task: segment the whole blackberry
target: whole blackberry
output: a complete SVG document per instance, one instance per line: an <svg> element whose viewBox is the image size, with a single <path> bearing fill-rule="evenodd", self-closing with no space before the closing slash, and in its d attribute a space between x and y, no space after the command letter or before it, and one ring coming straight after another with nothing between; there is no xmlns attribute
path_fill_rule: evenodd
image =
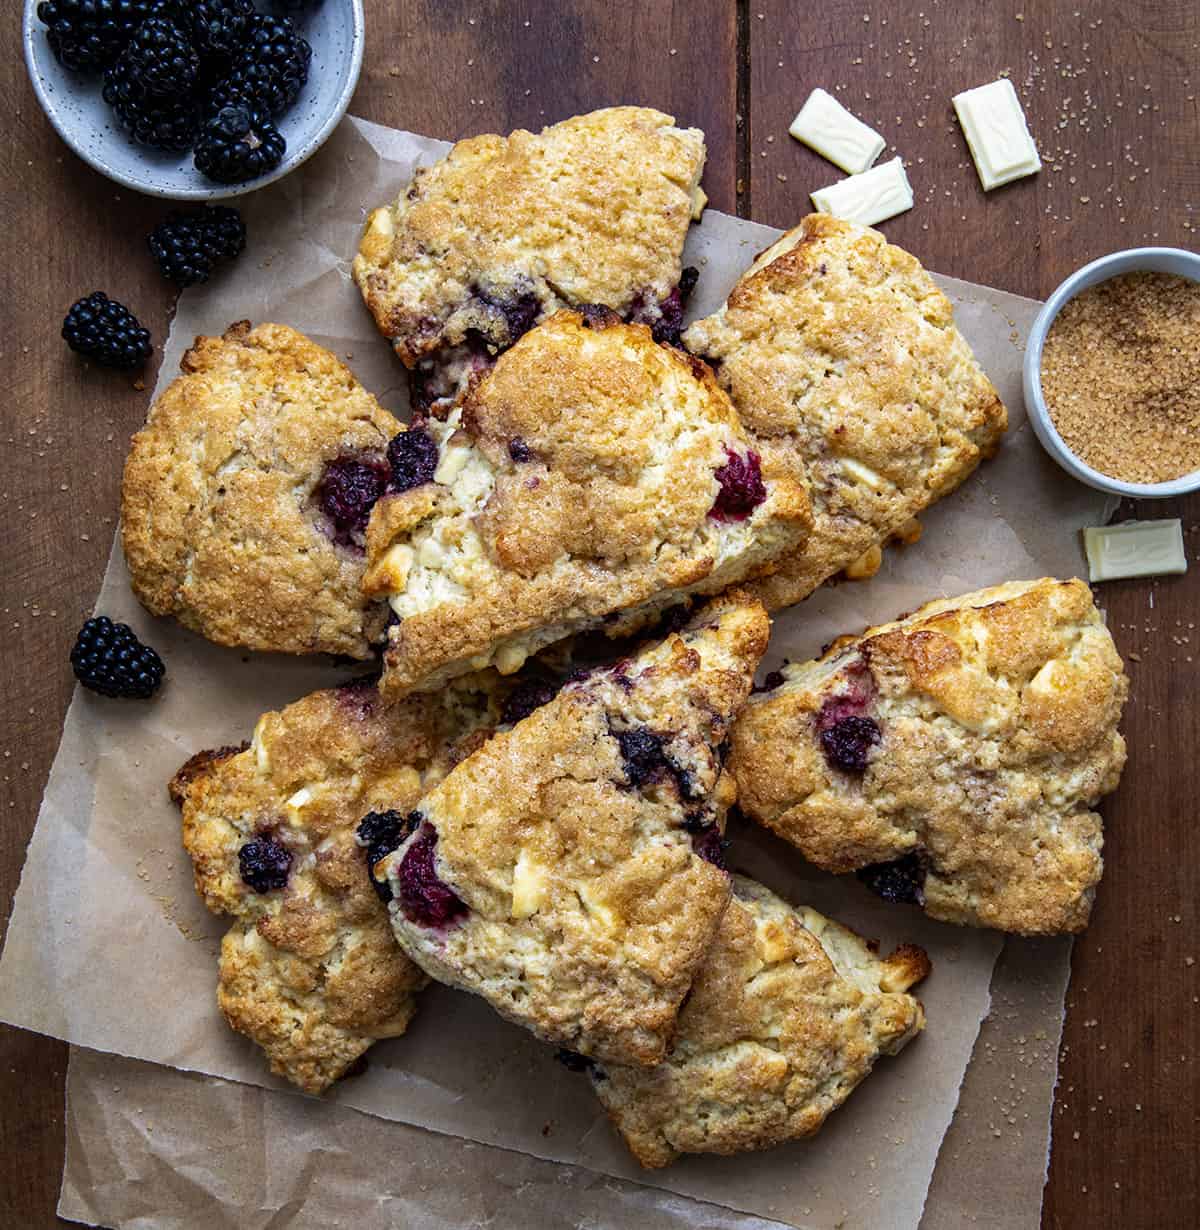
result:
<svg viewBox="0 0 1200 1230"><path fill-rule="evenodd" d="M220 183L235 183L260 177L279 165L286 149L286 141L265 114L244 104L224 106L205 123L195 146L194 165L208 178Z"/></svg>
<svg viewBox="0 0 1200 1230"><path fill-rule="evenodd" d="M284 846L265 836L246 842L238 851L240 877L246 885L260 894L286 887L292 861L292 853Z"/></svg>
<svg viewBox="0 0 1200 1230"><path fill-rule="evenodd" d="M159 98L146 94L134 80L130 66L123 56L105 71L103 98L112 107L121 126L139 143L155 148L179 153L190 148L195 140L199 125L198 109L190 96L177 99Z"/></svg>
<svg viewBox="0 0 1200 1230"><path fill-rule="evenodd" d="M438 443L422 428L415 425L393 437L387 448L387 458L392 470L388 489L393 492L403 492L432 481L439 461Z"/></svg>
<svg viewBox="0 0 1200 1230"><path fill-rule="evenodd" d="M73 304L63 321L62 336L72 350L89 357L104 366L125 369L139 367L149 356L152 350L149 330L142 327L134 315L120 303L110 299L102 292L95 292Z"/></svg>
<svg viewBox="0 0 1200 1230"><path fill-rule="evenodd" d="M166 100L180 100L190 97L196 87L200 68L200 58L188 35L182 27L168 18L159 16L148 19L139 27L120 57L126 68L130 82L147 97Z"/></svg>
<svg viewBox="0 0 1200 1230"><path fill-rule="evenodd" d="M130 40L140 24L161 7L163 0L44 0L38 5L37 16L47 28L47 39L56 58L67 68L84 71L100 69L112 63Z"/></svg>
<svg viewBox="0 0 1200 1230"><path fill-rule="evenodd" d="M216 207L189 214L175 213L155 228L148 240L150 250L163 276L181 287L206 282L216 264L235 258L244 249L246 236L245 226L237 210L229 207Z"/></svg>
<svg viewBox="0 0 1200 1230"><path fill-rule="evenodd" d="M233 57L243 45L252 18L255 12L252 0L192 0L188 13L194 41L202 56L228 59Z"/></svg>
<svg viewBox="0 0 1200 1230"><path fill-rule="evenodd" d="M248 102L272 116L278 116L292 104L308 79L312 50L310 44L299 34L290 19L257 14L251 22L245 45L238 53L227 76L216 87L209 102L212 110L240 102Z"/></svg>
<svg viewBox="0 0 1200 1230"><path fill-rule="evenodd" d="M107 616L89 618L80 630L70 656L75 676L84 687L110 697L146 699L160 687L165 671L164 664L155 650L141 643L125 623L115 623Z"/></svg>

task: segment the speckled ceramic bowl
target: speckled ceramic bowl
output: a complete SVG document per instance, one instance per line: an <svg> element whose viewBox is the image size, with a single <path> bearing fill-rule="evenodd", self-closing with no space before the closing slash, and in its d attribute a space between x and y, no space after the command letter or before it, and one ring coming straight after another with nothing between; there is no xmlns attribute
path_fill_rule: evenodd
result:
<svg viewBox="0 0 1200 1230"><path fill-rule="evenodd" d="M314 49L308 82L291 108L277 122L287 142L286 156L273 173L237 186L218 184L206 179L193 167L191 151L179 155L141 147L126 136L102 97L100 75L75 73L59 64L49 46L43 25L36 16L37 0L25 0L23 39L27 68L37 98L57 132L73 151L108 178L141 193L178 200L212 200L239 195L277 180L311 156L325 141L347 109L361 70L364 41L363 0L324 0L296 23Z"/></svg>

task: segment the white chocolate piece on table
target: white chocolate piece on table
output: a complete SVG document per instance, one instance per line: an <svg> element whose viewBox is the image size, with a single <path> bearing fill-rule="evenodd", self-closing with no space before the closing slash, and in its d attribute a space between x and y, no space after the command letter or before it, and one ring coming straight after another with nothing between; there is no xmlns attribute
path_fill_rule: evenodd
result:
<svg viewBox="0 0 1200 1230"><path fill-rule="evenodd" d="M791 135L846 172L852 175L866 171L885 148L884 138L850 112L832 95L819 87L814 89L788 130Z"/></svg>
<svg viewBox="0 0 1200 1230"><path fill-rule="evenodd" d="M1180 519L1152 521L1132 521L1106 527L1089 527L1084 530L1084 543L1092 582L1138 577L1185 573L1187 569Z"/></svg>
<svg viewBox="0 0 1200 1230"><path fill-rule="evenodd" d="M983 187L987 191L1041 170L1041 162L1018 97L1010 79L1002 78L994 82L959 93L953 97L953 104L964 132Z"/></svg>
<svg viewBox="0 0 1200 1230"><path fill-rule="evenodd" d="M860 225L871 226L904 212L913 207L914 197L901 158L897 157L861 174L851 176L827 187L811 193L811 200L817 210Z"/></svg>

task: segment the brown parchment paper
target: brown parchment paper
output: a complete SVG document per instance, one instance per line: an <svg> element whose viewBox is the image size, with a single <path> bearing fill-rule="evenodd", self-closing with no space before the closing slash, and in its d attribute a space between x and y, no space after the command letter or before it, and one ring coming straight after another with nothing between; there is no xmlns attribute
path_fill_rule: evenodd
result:
<svg viewBox="0 0 1200 1230"><path fill-rule="evenodd" d="M151 706L119 706L82 692L72 702L19 889L0 966L0 1018L94 1049L275 1088L256 1049L223 1027L212 1003L215 957L223 922L210 918L195 897L163 783L181 760L198 748L243 738L259 714L340 677L330 664L247 655L206 644L168 621L153 621L136 606L117 552L104 578L98 608L130 623L161 650L169 667L169 685ZM899 1060L885 1062L814 1142L735 1159L690 1159L647 1177L626 1157L580 1081L554 1063L546 1047L491 1015L481 1001L434 987L407 1037L375 1047L368 1075L341 1085L328 1100L445 1133L619 1176L792 1224L915 1225L988 997L998 936L935 925L917 912L890 910L854 882L821 876L764 833L737 833L734 862L790 897L815 905L889 946L904 939L925 945L937 971L922 991L931 1024ZM945 280L964 329L1013 412L1013 428L1000 458L931 515L921 548L894 553L870 585L832 587L776 621L772 657L808 655L832 635L893 614L935 595L1011 578L1078 570L1077 528L1105 516L1103 499L1064 478L1040 453L1019 412L1020 344L1037 305L999 292ZM398 412L406 410L402 373L371 324L346 276L366 208L396 194L418 163L439 157L446 145L348 118L320 154L295 174L245 202L252 251L203 291L183 294L164 358L163 385L195 332L216 333L240 317L291 323L347 357L362 381ZM703 271L692 314L712 311L773 230L710 213L689 239L688 259Z"/></svg>

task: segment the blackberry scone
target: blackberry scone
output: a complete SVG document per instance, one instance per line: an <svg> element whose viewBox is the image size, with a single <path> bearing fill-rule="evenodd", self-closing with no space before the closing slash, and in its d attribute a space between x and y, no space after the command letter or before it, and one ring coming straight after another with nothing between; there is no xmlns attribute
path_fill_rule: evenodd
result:
<svg viewBox="0 0 1200 1230"><path fill-rule="evenodd" d="M731 763L743 812L797 847L809 860L834 873L857 871L870 887L889 900L915 902L935 919L1031 935L1081 931L1086 926L1102 868L1102 826L1093 806L1118 785L1126 747L1117 727L1128 689L1123 664L1085 582L1044 579L1011 583L928 604L904 619L838 640L820 660L784 667L781 685L753 696L733 728Z"/></svg>
<svg viewBox="0 0 1200 1230"><path fill-rule="evenodd" d="M397 620L389 628L382 687L389 696L439 685L452 676L494 664L508 674L542 647L582 630L603 626L614 634L692 595L713 593L771 566L780 555L800 545L811 521L803 484L760 461L725 394L702 363L654 341L647 326L625 324L604 308L580 313L562 311L524 336L445 420L424 419L397 441L406 454L394 460L393 490L375 504L368 529L366 591L386 598Z"/></svg>
<svg viewBox="0 0 1200 1230"><path fill-rule="evenodd" d="M448 408L492 361L534 324L561 308L597 304L652 326L661 339L678 342L684 304L697 272L680 268L688 225L702 210L705 197L698 186L706 154L701 131L675 128L673 118L651 109L624 106L574 117L535 134L520 129L507 137L486 134L458 142L443 160L419 171L397 202L371 213L352 272L379 327L412 374L414 409Z"/></svg>
<svg viewBox="0 0 1200 1230"><path fill-rule="evenodd" d="M729 879L721 865L723 821L732 797L732 782L721 766L728 724L748 695L755 666L766 646L769 622L761 606L732 595L708 606L681 632L649 645L632 657L568 683L555 698L459 764L408 815L405 840L373 869L390 886L393 927L401 946L431 977L483 996L499 1013L547 1040L600 1060L643 1066L663 1061L679 1007L708 948L730 897Z"/></svg>
<svg viewBox="0 0 1200 1230"><path fill-rule="evenodd" d="M153 614L174 614L184 625L221 644L292 653L328 652L366 659L382 638L387 609L363 596L364 538L369 509L389 481L388 444L403 428L331 353L285 325L239 322L220 337L199 337L181 361L182 373L152 405L146 426L133 437L122 488L122 535L134 592Z"/></svg>
<svg viewBox="0 0 1200 1230"><path fill-rule="evenodd" d="M654 1069L583 1061L596 1094L638 1161L647 1169L665 1166L684 1153L734 1154L813 1135L870 1072L880 1055L895 1055L924 1028L924 1010L908 989L927 975L931 967L923 949L906 945L881 960L872 944L809 908L793 907L754 881L733 876L733 896L680 1014L671 1055Z"/></svg>
<svg viewBox="0 0 1200 1230"><path fill-rule="evenodd" d="M874 230L815 213L767 249L741 279L718 312L689 326L682 339L689 350L710 360L766 463L807 477L815 524L806 545L753 588L770 610L795 603L837 572L866 577L878 567L882 546L892 537L910 540L920 533L915 516L964 481L998 446L1007 423L1005 408L953 321L952 306L917 260Z"/></svg>

